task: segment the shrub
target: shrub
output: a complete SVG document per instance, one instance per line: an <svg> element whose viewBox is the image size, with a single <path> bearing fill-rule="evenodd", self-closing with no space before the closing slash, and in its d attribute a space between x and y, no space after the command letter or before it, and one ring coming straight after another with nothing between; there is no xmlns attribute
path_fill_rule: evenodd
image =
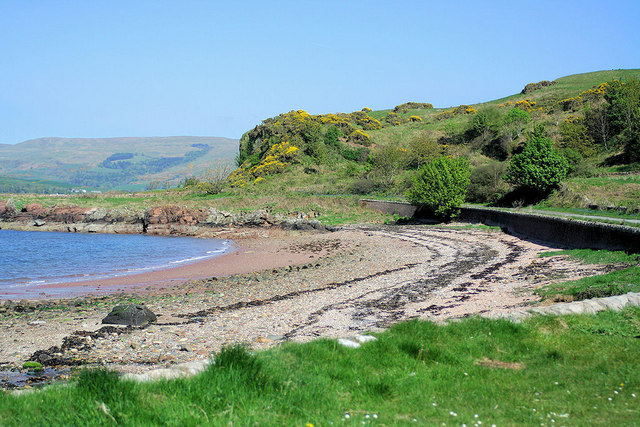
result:
<svg viewBox="0 0 640 427"><path fill-rule="evenodd" d="M470 170L469 164L466 158L441 157L422 166L414 180L412 188L407 191L406 195L410 202L423 209L428 213L441 220L448 220L458 214L460 205L464 202L465 195L469 186Z"/></svg>
<svg viewBox="0 0 640 427"><path fill-rule="evenodd" d="M366 113L371 112L372 110L372 109L368 107L364 107L361 111L365 112Z"/></svg>
<svg viewBox="0 0 640 427"><path fill-rule="evenodd" d="M582 118L571 115L560 124L560 132L562 140L562 147L565 148L577 151L581 156L588 157L594 155L596 151L593 140Z"/></svg>
<svg viewBox="0 0 640 427"><path fill-rule="evenodd" d="M327 130L324 136L324 142L326 146L333 147L339 147L340 145L339 138L343 136L342 132L335 126L330 126Z"/></svg>
<svg viewBox="0 0 640 427"><path fill-rule="evenodd" d="M416 137L409 141L407 149L407 167L414 169L417 169L429 161L439 156L443 147L434 141Z"/></svg>
<svg viewBox="0 0 640 427"><path fill-rule="evenodd" d="M418 116L413 115L409 117L409 121L412 122L422 122L422 118Z"/></svg>
<svg viewBox="0 0 640 427"><path fill-rule="evenodd" d="M520 153L513 156L505 173L505 180L518 187L526 193L532 193L532 195L545 195L558 186L565 177L568 170L568 161L553 148L551 140L544 135L544 126L536 126Z"/></svg>
<svg viewBox="0 0 640 427"><path fill-rule="evenodd" d="M405 113L412 109L432 109L434 108L432 104L428 103L408 102L405 103L397 106L396 106L393 111L395 113Z"/></svg>
<svg viewBox="0 0 640 427"><path fill-rule="evenodd" d="M453 109L453 111L454 115L463 114L475 114L478 112L475 108L468 105L461 105Z"/></svg>
<svg viewBox="0 0 640 427"><path fill-rule="evenodd" d="M385 118L385 122L390 125L395 126L397 126L403 123L404 123L404 119L396 113L392 112L390 112Z"/></svg>
<svg viewBox="0 0 640 427"><path fill-rule="evenodd" d="M499 200L509 191L509 187L503 178L506 166L506 163L496 162L476 167L471 173L470 178L470 183L466 198L467 201L477 203L493 203Z"/></svg>
<svg viewBox="0 0 640 427"><path fill-rule="evenodd" d="M357 111L349 114L350 120L360 126L365 130L373 130L382 129L382 124L378 120L371 117L362 111Z"/></svg>
<svg viewBox="0 0 640 427"><path fill-rule="evenodd" d="M456 115L455 114L452 110L448 110L440 113L439 113L435 116L436 120L444 120L452 118Z"/></svg>
<svg viewBox="0 0 640 427"><path fill-rule="evenodd" d="M387 185L390 185L397 173L405 167L407 162L407 150L390 145L386 145L378 148L373 154L372 165L372 171L376 176L380 177L381 182Z"/></svg>
<svg viewBox="0 0 640 427"><path fill-rule="evenodd" d="M354 148L346 147L341 150L341 154L343 158L353 161L357 162L361 162L361 163L366 161L369 153L369 150L363 147Z"/></svg>
<svg viewBox="0 0 640 427"><path fill-rule="evenodd" d="M371 144L370 138L368 134L358 129L355 129L349 136L349 142L365 146L370 146Z"/></svg>
<svg viewBox="0 0 640 427"><path fill-rule="evenodd" d="M529 99L525 99L527 100L521 100L516 102L514 107L522 110L526 112L531 112L536 104L535 100L534 102Z"/></svg>
<svg viewBox="0 0 640 427"><path fill-rule="evenodd" d="M356 180L350 187L350 191L354 194L364 195L373 193L382 189L383 187L381 182L371 177L365 177Z"/></svg>

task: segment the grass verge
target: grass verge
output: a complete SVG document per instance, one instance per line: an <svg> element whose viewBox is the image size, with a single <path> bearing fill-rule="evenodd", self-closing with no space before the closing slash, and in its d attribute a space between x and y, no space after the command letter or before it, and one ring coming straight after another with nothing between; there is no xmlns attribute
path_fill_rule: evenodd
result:
<svg viewBox="0 0 640 427"><path fill-rule="evenodd" d="M544 300L552 299L573 300L581 300L599 297L604 297L623 294L629 292L640 292L640 254L630 254L620 251L614 251L582 249L549 252L540 256L546 257L562 255L591 264L612 264L624 267L605 274L597 276L588 277L577 280L551 284L535 291Z"/></svg>
<svg viewBox="0 0 640 427"><path fill-rule="evenodd" d="M286 344L268 351L252 354L240 347L225 348L206 372L194 378L143 384L123 381L108 371L85 371L69 387L55 386L39 392L20 396L0 395L0 425L229 425L416 425L455 424L480 425L615 425L632 424L640 418L640 340L632 338L640 334L640 308L628 308L619 312L604 312L594 316L534 317L518 325L506 321L472 318L442 326L428 322L410 321L396 325L359 349L344 348L331 339L302 344Z"/></svg>

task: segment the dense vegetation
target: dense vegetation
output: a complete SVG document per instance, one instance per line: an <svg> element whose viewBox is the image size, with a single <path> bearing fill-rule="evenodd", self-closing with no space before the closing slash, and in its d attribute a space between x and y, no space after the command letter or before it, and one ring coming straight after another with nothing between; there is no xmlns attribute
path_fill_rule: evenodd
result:
<svg viewBox="0 0 640 427"><path fill-rule="evenodd" d="M466 201L499 204L507 206L537 203L550 196L552 200L565 199L561 204L582 207L597 204L606 205L623 203L611 193L606 195L574 194L569 190L576 180L610 176L619 172L640 172L640 70L620 70L571 76L552 81L527 84L520 94L501 100L471 106L465 105L447 109L437 109L427 103L407 102L390 110L372 111L367 108L353 113L311 115L301 110L289 112L264 121L242 137L237 162L238 168L231 176L230 185L249 192L283 190L278 181L307 181L303 191L319 194L363 194L401 198L412 186L424 165L442 155L468 158L472 171ZM297 151L295 155L283 158L281 146ZM633 205L626 197L625 204L630 210L640 208L640 199ZM288 191L302 190L287 186Z"/></svg>

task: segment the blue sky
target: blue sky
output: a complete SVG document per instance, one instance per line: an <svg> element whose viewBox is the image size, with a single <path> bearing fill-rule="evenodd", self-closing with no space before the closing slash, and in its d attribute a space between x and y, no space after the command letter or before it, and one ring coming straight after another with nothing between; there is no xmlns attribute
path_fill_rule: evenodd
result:
<svg viewBox="0 0 640 427"><path fill-rule="evenodd" d="M640 67L640 1L444 1L263 1L224 2L204 1L10 1L0 0L0 143L16 143L29 139L52 136L71 137L155 136L186 135L238 137L264 119L297 108L313 113L349 112L363 108L385 109L407 101L432 102L437 108L486 101L519 92L526 83L597 70Z"/></svg>

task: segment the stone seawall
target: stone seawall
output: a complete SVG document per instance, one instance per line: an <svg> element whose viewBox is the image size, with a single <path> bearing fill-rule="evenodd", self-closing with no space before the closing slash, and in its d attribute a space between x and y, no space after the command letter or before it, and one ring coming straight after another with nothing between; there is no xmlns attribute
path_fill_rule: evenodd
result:
<svg viewBox="0 0 640 427"><path fill-rule="evenodd" d="M463 207L458 219L464 222L477 223L500 227L512 234L535 239L566 247L617 250L640 252L640 228L578 220L574 219L554 217L531 213L511 212L496 209L469 207ZM371 200L361 200L362 205L387 213L408 217L423 218L419 211L409 203Z"/></svg>

